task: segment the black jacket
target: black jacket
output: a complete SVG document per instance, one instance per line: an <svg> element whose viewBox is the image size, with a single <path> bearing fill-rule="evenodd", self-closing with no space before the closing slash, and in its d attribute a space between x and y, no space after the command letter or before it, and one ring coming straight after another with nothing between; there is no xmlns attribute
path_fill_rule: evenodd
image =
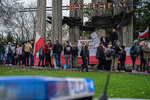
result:
<svg viewBox="0 0 150 100"><path fill-rule="evenodd" d="M97 47L96 58L96 59L100 59L105 58L104 50L102 46L98 46L100 47Z"/></svg>
<svg viewBox="0 0 150 100"><path fill-rule="evenodd" d="M126 52L127 51L123 50L120 52L120 56L119 60L122 61L126 61Z"/></svg>
<svg viewBox="0 0 150 100"><path fill-rule="evenodd" d="M111 33L110 37L110 41L113 42L115 41L113 40L118 40L118 35L115 31L114 33Z"/></svg>
<svg viewBox="0 0 150 100"><path fill-rule="evenodd" d="M89 57L89 50L87 46L83 47L82 46L81 52L81 56L84 58Z"/></svg>
<svg viewBox="0 0 150 100"><path fill-rule="evenodd" d="M68 54L66 55L72 54L72 47L69 45L65 47L64 50L64 54Z"/></svg>
<svg viewBox="0 0 150 100"><path fill-rule="evenodd" d="M77 46L73 46L72 50L73 48L73 54L74 56L78 55L78 52L79 50Z"/></svg>
<svg viewBox="0 0 150 100"><path fill-rule="evenodd" d="M111 56L114 58L119 57L119 51L121 51L121 50L118 45L116 45L112 47L112 51L114 48L114 52L115 54Z"/></svg>
<svg viewBox="0 0 150 100"><path fill-rule="evenodd" d="M140 56L143 57L143 46L140 45L139 47L140 49Z"/></svg>
<svg viewBox="0 0 150 100"><path fill-rule="evenodd" d="M54 43L53 49L53 53L61 53L62 51L62 45L60 43L56 43L55 45Z"/></svg>
<svg viewBox="0 0 150 100"><path fill-rule="evenodd" d="M107 37L105 37L106 44L107 43L109 43L109 41ZM103 37L101 37L100 41L103 42L104 42L103 39Z"/></svg>

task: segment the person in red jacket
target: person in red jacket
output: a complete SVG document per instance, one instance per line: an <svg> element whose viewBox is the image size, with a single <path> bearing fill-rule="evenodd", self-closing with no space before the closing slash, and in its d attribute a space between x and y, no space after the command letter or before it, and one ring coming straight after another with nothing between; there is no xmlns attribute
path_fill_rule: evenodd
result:
<svg viewBox="0 0 150 100"><path fill-rule="evenodd" d="M44 46L44 51L46 59L45 60L45 66L51 66L52 68L51 59L51 53L50 42L48 40Z"/></svg>

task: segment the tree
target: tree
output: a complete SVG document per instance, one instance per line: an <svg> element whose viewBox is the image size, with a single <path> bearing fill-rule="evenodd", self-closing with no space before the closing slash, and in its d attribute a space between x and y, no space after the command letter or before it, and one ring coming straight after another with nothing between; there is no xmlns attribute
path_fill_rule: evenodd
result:
<svg viewBox="0 0 150 100"><path fill-rule="evenodd" d="M7 37L7 42L13 42L14 41L14 37L13 37L11 32L8 32Z"/></svg>

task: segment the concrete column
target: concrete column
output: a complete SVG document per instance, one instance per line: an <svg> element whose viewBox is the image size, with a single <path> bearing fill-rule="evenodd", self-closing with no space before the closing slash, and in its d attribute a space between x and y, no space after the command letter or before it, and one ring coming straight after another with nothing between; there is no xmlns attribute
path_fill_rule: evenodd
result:
<svg viewBox="0 0 150 100"><path fill-rule="evenodd" d="M127 47L132 45L133 41L133 17L131 21L127 26L119 28L116 29L117 34L118 33L120 45L125 45ZM120 14L121 11L124 11L128 13L132 11L133 9L133 7L127 7L126 9L120 8L114 8L114 15L115 15L118 14L116 15ZM124 1L129 2L133 2L133 0L124 0L121 2L126 2ZM114 0L116 2L120 2L115 0Z"/></svg>
<svg viewBox="0 0 150 100"><path fill-rule="evenodd" d="M42 36L45 41L46 39L46 0L37 0L37 32Z"/></svg>
<svg viewBox="0 0 150 100"><path fill-rule="evenodd" d="M102 9L94 10L91 11L92 18L94 16L107 15L107 8L103 9L105 8ZM106 33L106 29L96 29L95 31L97 34L100 39L104 33L105 35ZM98 4L99 2L103 3L107 3L107 0L92 0L92 3Z"/></svg>
<svg viewBox="0 0 150 100"><path fill-rule="evenodd" d="M52 0L52 41L54 44L57 39L61 42L59 43L62 43L62 0Z"/></svg>
<svg viewBox="0 0 150 100"><path fill-rule="evenodd" d="M76 26L70 26L69 31L69 40L72 44L79 39L79 36L82 35L82 30L81 32L80 27ZM76 10L70 10L70 17L80 17L83 22L83 10L82 8L79 12L79 10L75 11ZM70 5L77 4L83 4L83 0L70 0Z"/></svg>
<svg viewBox="0 0 150 100"><path fill-rule="evenodd" d="M123 46L124 44L127 48L128 47L132 46L133 40L133 16L132 19L130 23L126 26L123 28ZM133 7L127 7L126 11L129 13L129 12L133 11ZM133 2L133 0L128 0L128 2Z"/></svg>
<svg viewBox="0 0 150 100"><path fill-rule="evenodd" d="M118 37L120 37L118 39L120 43L120 45L123 45L123 27L121 28L116 28L116 32L118 33ZM116 15L121 14L119 13L123 10L119 7L114 7L113 11L114 9L114 15ZM114 0L115 3L117 3L121 1Z"/></svg>

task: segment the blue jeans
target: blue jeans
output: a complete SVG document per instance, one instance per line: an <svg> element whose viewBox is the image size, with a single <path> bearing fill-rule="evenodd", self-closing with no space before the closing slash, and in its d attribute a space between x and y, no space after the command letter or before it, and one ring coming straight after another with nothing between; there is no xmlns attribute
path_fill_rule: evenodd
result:
<svg viewBox="0 0 150 100"><path fill-rule="evenodd" d="M121 62L121 70L124 70L125 72L125 61L121 61L120 64Z"/></svg>
<svg viewBox="0 0 150 100"><path fill-rule="evenodd" d="M3 53L4 52L0 51L0 65L3 65L2 60Z"/></svg>
<svg viewBox="0 0 150 100"><path fill-rule="evenodd" d="M34 58L33 54L30 54L30 60L31 58L30 66L34 66Z"/></svg>
<svg viewBox="0 0 150 100"><path fill-rule="evenodd" d="M11 62L11 56L12 56L10 52L9 54L7 54L6 60L5 64L10 64Z"/></svg>
<svg viewBox="0 0 150 100"><path fill-rule="evenodd" d="M39 56L39 61L38 65L39 67L42 59L42 66L44 66L44 56Z"/></svg>
<svg viewBox="0 0 150 100"><path fill-rule="evenodd" d="M60 56L61 58L61 53L54 53L55 59L56 59L56 63L57 67L61 68L61 63Z"/></svg>

